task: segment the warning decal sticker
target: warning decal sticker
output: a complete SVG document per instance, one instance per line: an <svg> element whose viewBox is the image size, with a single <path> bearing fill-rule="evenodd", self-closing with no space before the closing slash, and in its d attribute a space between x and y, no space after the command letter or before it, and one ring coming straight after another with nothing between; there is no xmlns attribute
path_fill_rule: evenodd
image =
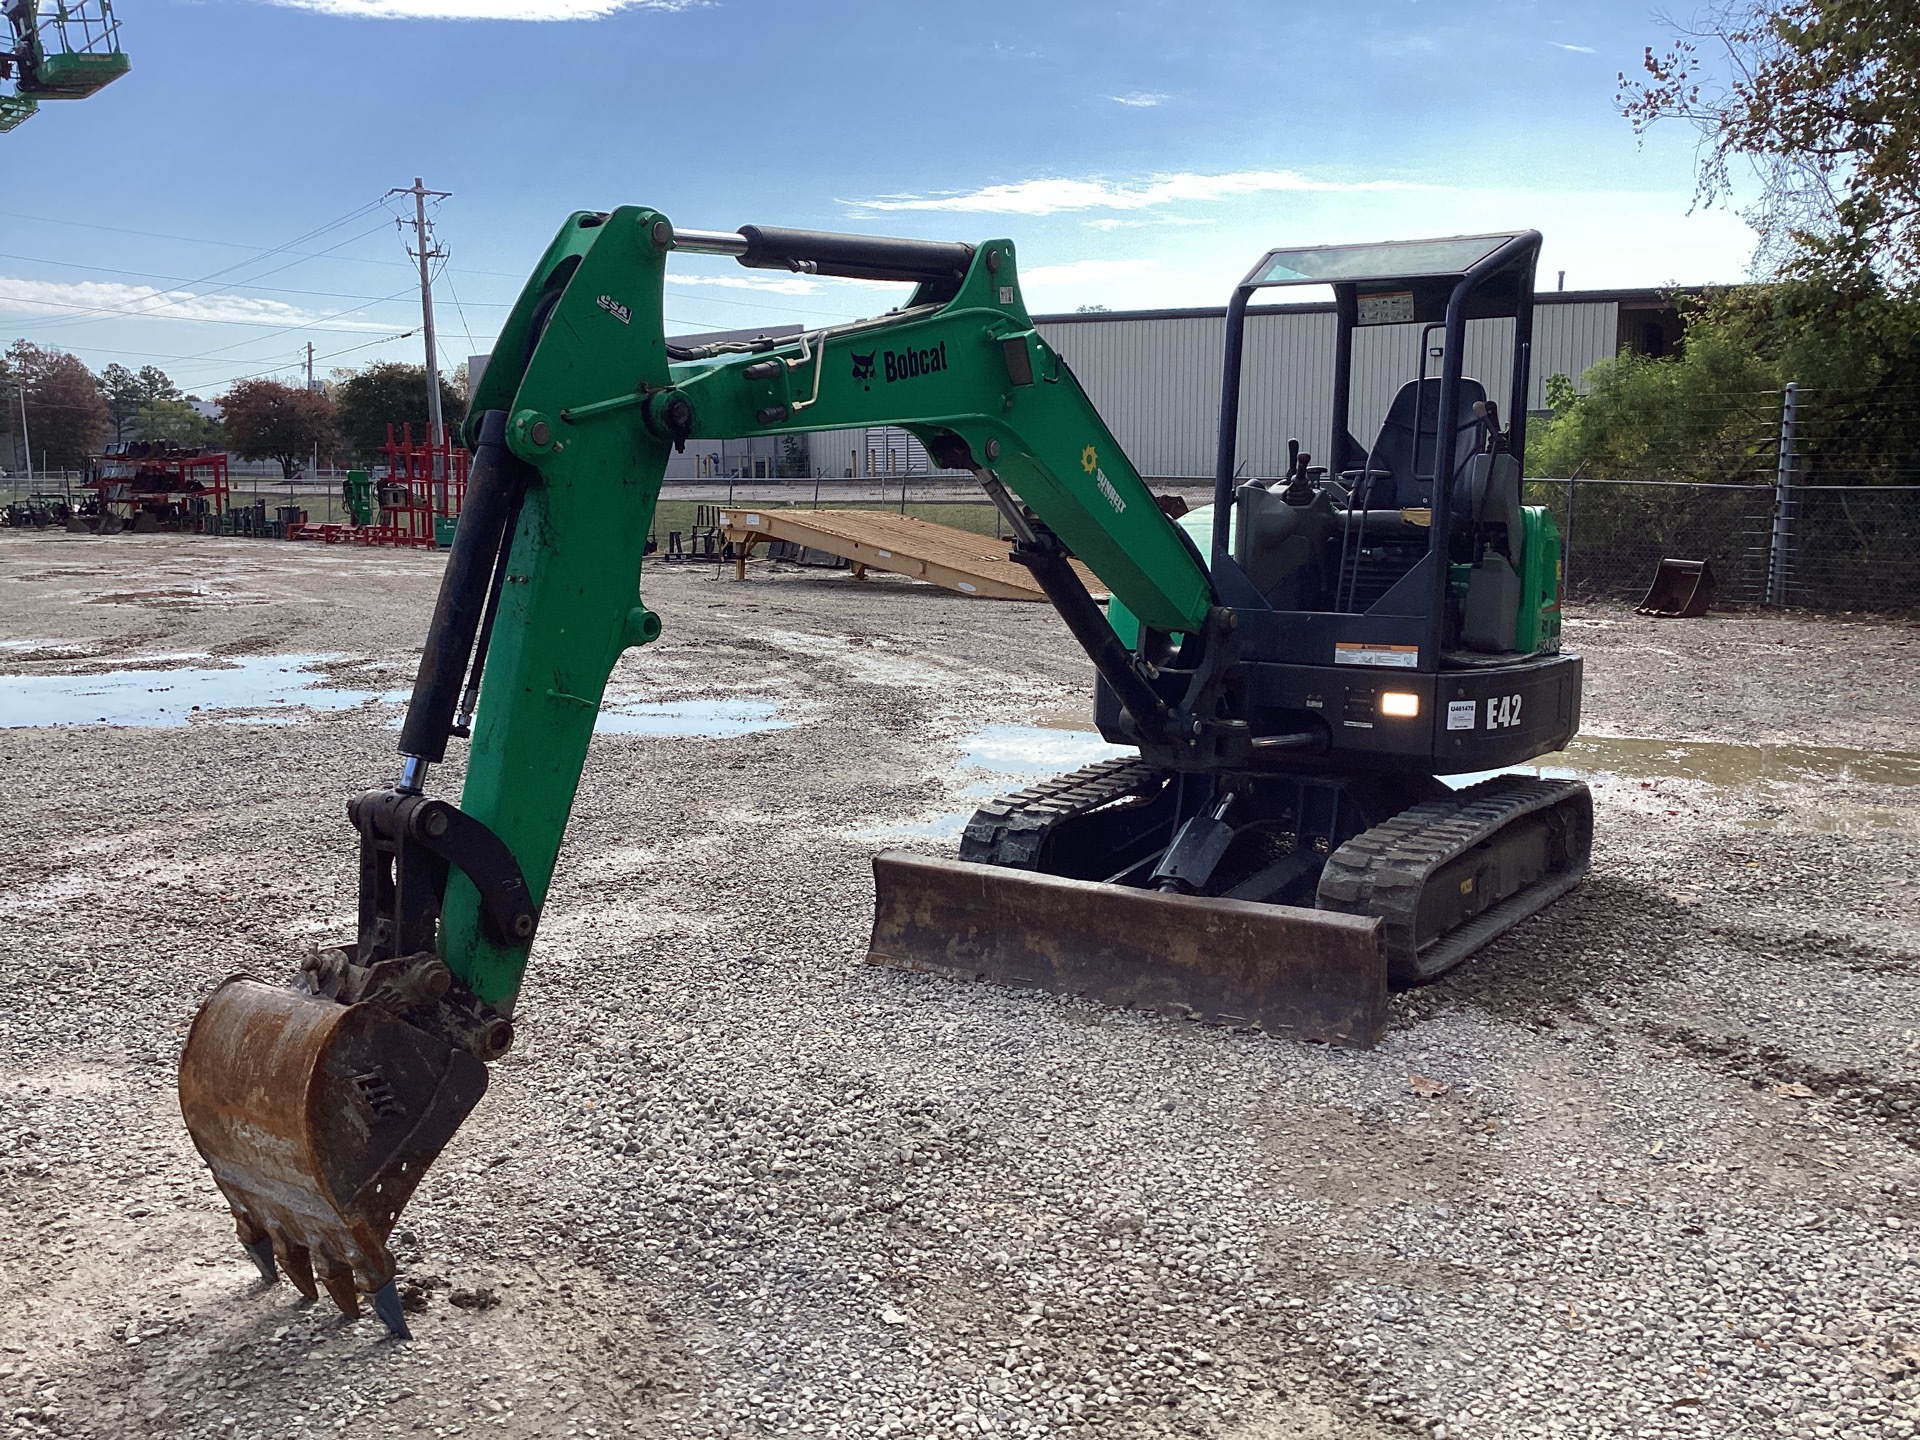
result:
<svg viewBox="0 0 1920 1440"><path fill-rule="evenodd" d="M1360 642L1335 642L1335 663L1342 665L1376 666L1398 668L1417 668L1419 659L1419 646L1409 645Z"/></svg>

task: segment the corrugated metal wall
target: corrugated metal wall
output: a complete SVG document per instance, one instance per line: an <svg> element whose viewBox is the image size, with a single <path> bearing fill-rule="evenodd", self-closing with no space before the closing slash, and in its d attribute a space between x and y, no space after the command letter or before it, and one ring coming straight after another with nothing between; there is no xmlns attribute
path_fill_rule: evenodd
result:
<svg viewBox="0 0 1920 1440"><path fill-rule="evenodd" d="M1116 317L1039 322L1040 333L1063 354L1140 472L1153 477L1210 477L1217 433L1224 320L1220 315ZM1329 440L1335 317L1328 307L1248 317L1240 439L1242 474L1273 477L1283 472L1288 438L1298 438L1310 452L1323 453ZM1541 406L1545 377L1558 372L1576 377L1614 351L1618 305L1610 301L1537 306L1529 408ZM1363 444L1371 441L1399 387L1417 375L1421 325L1367 326L1356 333L1350 426ZM1504 405L1511 378L1512 320L1470 322L1465 369Z"/></svg>
<svg viewBox="0 0 1920 1440"><path fill-rule="evenodd" d="M1592 364L1616 354L1620 305L1613 301L1588 301L1572 303L1536 305L1534 327L1534 358L1531 374L1531 408L1543 408L1546 378L1563 373L1578 382Z"/></svg>
<svg viewBox="0 0 1920 1440"><path fill-rule="evenodd" d="M1123 313L1101 318L1041 321L1037 328L1066 359L1141 474L1158 478L1208 478L1212 473L1217 432L1224 321L1220 314L1131 316ZM1329 306L1249 315L1240 432L1241 474L1272 477L1283 472L1288 438L1298 438L1309 452L1323 454L1329 441L1335 316ZM1548 301L1544 296L1535 313L1529 408L1543 407L1545 379L1558 372L1579 379L1593 363L1615 353L1620 305L1613 300ZM1356 332L1351 427L1363 444L1371 442L1398 388L1417 374L1421 325L1365 327ZM811 435L812 466L829 476L897 473L902 466L923 474L930 466L922 448L901 431L891 466L881 430L850 429ZM1469 323L1465 369L1505 407L1510 376L1512 321L1490 320ZM700 442L669 464L669 478L692 478L695 451L720 451L716 443ZM728 443L724 470L753 453L749 442Z"/></svg>

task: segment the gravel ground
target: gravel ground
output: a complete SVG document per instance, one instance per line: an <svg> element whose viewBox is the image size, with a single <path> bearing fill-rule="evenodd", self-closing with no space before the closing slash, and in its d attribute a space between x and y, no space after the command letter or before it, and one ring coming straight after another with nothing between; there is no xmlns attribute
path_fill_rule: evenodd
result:
<svg viewBox="0 0 1920 1440"><path fill-rule="evenodd" d="M570 1435L1912 1436L1920 1419L1920 941L1914 903L1920 757L1908 754L1920 631L1911 625L1748 615L1653 623L1616 609L1575 613L1601 827L1591 882L1439 984L1397 998L1386 1042L1357 1054L864 967L871 851L904 838L932 850L980 792L1020 782L961 764L977 730L1085 714L1086 666L1048 610L759 565L744 586L704 567L648 575L667 638L622 663L615 689L638 700L762 699L792 724L727 740L606 735L597 740L520 1012L522 1041L403 1219L404 1269L428 1297L410 1345L256 1280L178 1121L172 1078L185 1025L208 988L235 969L281 977L304 945L351 931L353 858L341 802L393 769L392 703L309 693L333 709L212 700L184 726L2 729L7 947L0 992L0 1435ZM175 717L195 668L305 655L333 685L373 694L406 686L438 578L435 556L175 537L0 536L0 675L143 674L134 688ZM0 679L0 719L22 719L27 688Z"/></svg>

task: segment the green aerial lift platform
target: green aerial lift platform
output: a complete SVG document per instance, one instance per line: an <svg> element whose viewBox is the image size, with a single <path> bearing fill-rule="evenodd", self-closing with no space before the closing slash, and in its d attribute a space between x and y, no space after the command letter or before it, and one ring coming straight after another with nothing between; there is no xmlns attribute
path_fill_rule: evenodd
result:
<svg viewBox="0 0 1920 1440"><path fill-rule="evenodd" d="M109 0L8 0L3 11L12 33L12 48L0 53L0 81L12 81L12 93L0 93L0 132L14 129L37 111L40 99L79 99L88 97L128 71L130 62L119 46L118 25Z"/></svg>

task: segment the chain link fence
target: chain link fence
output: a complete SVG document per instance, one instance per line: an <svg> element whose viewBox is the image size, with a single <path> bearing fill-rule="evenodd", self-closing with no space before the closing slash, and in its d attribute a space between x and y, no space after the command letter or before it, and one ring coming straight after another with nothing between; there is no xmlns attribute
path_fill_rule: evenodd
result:
<svg viewBox="0 0 1920 1440"><path fill-rule="evenodd" d="M1903 611L1920 609L1920 485L1792 486L1787 499L1782 600L1787 604L1823 609Z"/></svg>
<svg viewBox="0 0 1920 1440"><path fill-rule="evenodd" d="M1920 609L1920 485L1741 485L1577 479L1527 481L1526 502L1549 507L1560 527L1567 552L1566 585L1570 600L1639 601L1664 558L1710 561L1721 605L1781 604L1815 609L1895 612Z"/></svg>
<svg viewBox="0 0 1920 1440"><path fill-rule="evenodd" d="M1685 412L1686 443L1675 446L1672 417L1649 416L1647 434L1609 434L1615 450L1610 477L1528 481L1527 500L1551 508L1565 539L1569 598L1637 601L1646 594L1662 558L1709 561L1718 584L1717 603L1892 612L1920 610L1920 446L1920 397L1835 395L1790 384L1782 390L1728 396ZM1662 453L1649 438L1663 423L1667 452L1687 474L1662 473L1621 455Z"/></svg>
<svg viewBox="0 0 1920 1440"><path fill-rule="evenodd" d="M1706 559L1712 564L1721 603L1758 604L1765 602L1769 543L1775 497L1774 487L1655 481L1538 480L1526 482L1525 502L1550 508L1566 545L1566 588L1569 599L1638 601L1645 595L1662 558Z"/></svg>

